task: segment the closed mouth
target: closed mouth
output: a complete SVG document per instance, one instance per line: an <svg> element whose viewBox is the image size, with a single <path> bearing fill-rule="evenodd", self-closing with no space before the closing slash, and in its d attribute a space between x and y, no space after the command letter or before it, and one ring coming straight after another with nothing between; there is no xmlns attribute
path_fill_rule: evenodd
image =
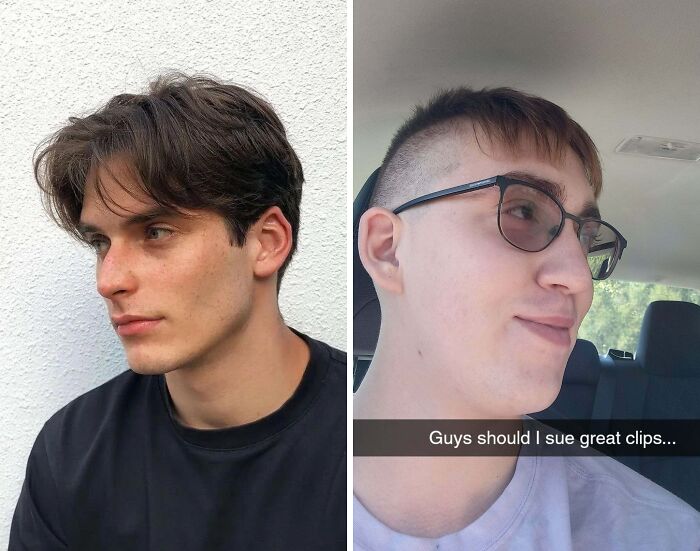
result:
<svg viewBox="0 0 700 551"><path fill-rule="evenodd" d="M570 346L571 342L570 328L560 325L553 325L525 318L515 317L519 324L530 332L553 344L561 346Z"/></svg>

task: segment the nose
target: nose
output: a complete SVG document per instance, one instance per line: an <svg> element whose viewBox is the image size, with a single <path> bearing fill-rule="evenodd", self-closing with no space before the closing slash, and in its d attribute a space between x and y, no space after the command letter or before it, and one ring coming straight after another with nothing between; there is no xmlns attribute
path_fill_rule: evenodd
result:
<svg viewBox="0 0 700 551"><path fill-rule="evenodd" d="M559 236L545 249L539 253L543 255L543 260L539 267L537 279L540 284L545 287L559 287L569 294L576 294L584 292L592 292L592 280L591 273L586 256L581 246L577 233L577 227L572 220L567 219Z"/></svg>
<svg viewBox="0 0 700 551"><path fill-rule="evenodd" d="M97 289L100 295L109 299L121 294L127 294L134 291L137 285L137 279L133 269L134 264L128 247L123 244L113 241L102 259L98 259L96 279L97 283Z"/></svg>

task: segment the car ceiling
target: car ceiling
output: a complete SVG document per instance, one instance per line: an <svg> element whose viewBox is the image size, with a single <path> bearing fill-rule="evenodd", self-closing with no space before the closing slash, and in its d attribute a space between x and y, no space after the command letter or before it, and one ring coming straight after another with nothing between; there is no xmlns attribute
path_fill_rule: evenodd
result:
<svg viewBox="0 0 700 551"><path fill-rule="evenodd" d="M615 153L615 148L626 138L637 134L700 143L700 3L696 0L665 2L642 0L575 1L569 0L498 1L406 0L355 0L353 10L353 161L355 194L383 157L393 133L416 105L440 88L462 85L474 87L509 86L542 96L564 107L590 134L600 150L604 173L604 189L600 201L603 217L620 229L630 243L614 276L623 280L657 282L700 289L700 162L649 158Z"/></svg>

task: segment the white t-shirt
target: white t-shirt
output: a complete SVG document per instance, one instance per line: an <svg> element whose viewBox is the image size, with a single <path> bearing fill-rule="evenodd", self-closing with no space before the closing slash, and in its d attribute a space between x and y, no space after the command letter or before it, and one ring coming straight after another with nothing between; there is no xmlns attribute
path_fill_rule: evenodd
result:
<svg viewBox="0 0 700 551"><path fill-rule="evenodd" d="M382 551L465 550L567 551L572 550L598 551L609 550L671 550L675 551L700 550L700 513L679 498L617 461L605 456L592 457L520 455L512 480L491 507L475 521L460 531L435 539L414 537L393 531L369 513L358 499L354 497L354 550Z"/></svg>

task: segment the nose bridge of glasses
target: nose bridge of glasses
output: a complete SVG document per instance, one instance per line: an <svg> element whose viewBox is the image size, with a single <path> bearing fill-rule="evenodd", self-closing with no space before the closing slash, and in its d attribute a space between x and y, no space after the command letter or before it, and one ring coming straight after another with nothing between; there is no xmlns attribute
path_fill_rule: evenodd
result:
<svg viewBox="0 0 700 551"><path fill-rule="evenodd" d="M585 222L585 220L581 218L567 212L562 209L562 214L563 216L562 221L562 225L565 225L567 219L571 220L575 231L577 236L580 237L580 234Z"/></svg>

